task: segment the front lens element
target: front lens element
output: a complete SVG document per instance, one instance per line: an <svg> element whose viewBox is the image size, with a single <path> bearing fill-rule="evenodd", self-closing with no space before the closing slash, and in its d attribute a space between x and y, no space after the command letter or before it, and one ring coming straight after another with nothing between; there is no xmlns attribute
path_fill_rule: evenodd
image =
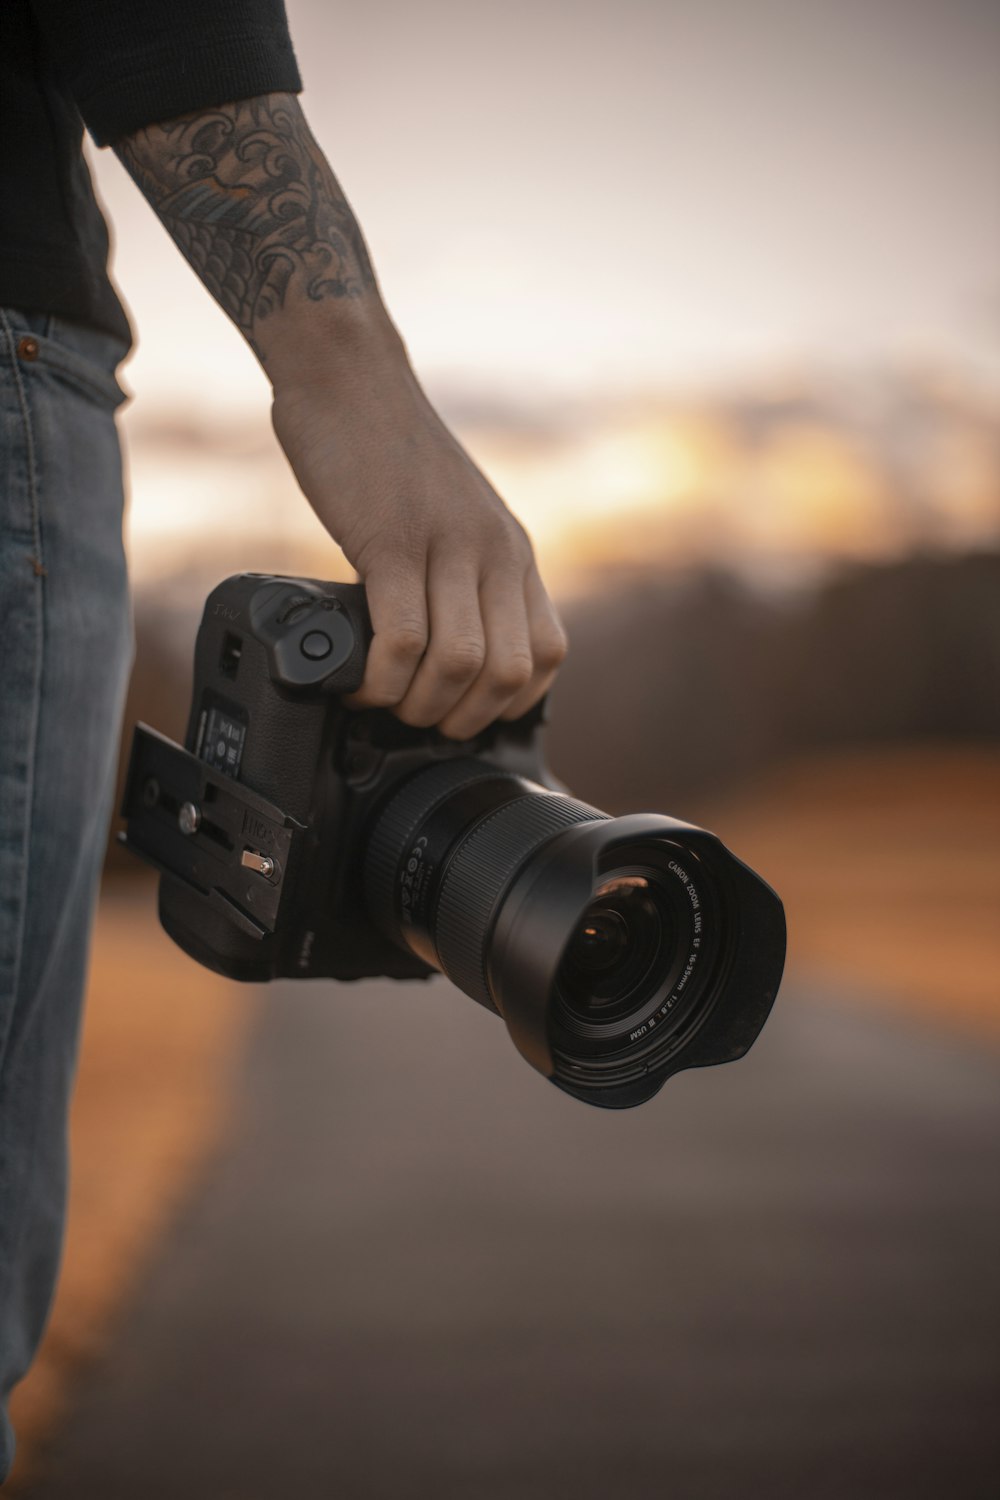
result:
<svg viewBox="0 0 1000 1500"><path fill-rule="evenodd" d="M557 1031L589 1042L616 1047L653 1012L675 972L680 937L687 916L662 873L651 867L642 871L618 872L599 883L568 943L554 981L552 1018Z"/></svg>
<svg viewBox="0 0 1000 1500"><path fill-rule="evenodd" d="M557 995L569 1018L588 1027L624 1019L640 1008L664 977L669 963L670 928L661 893L647 876L620 876L601 883L570 940L556 978Z"/></svg>
<svg viewBox="0 0 1000 1500"><path fill-rule="evenodd" d="M615 968L628 951L629 941L629 926L621 913L609 907L599 907L588 911L570 942L567 960L577 971L586 975L602 975Z"/></svg>

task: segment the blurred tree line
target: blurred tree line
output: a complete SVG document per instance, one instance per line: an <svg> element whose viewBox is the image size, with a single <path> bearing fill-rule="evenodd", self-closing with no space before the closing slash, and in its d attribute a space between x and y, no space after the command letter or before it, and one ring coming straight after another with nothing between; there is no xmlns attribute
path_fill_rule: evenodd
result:
<svg viewBox="0 0 1000 1500"><path fill-rule="evenodd" d="M714 795L802 754L895 741L1000 741L1000 551L962 555L915 555L892 563L847 567L813 588L768 595L730 572L619 571L595 578L593 591L564 610L572 649L551 697L549 761L575 794L615 812L652 808L685 816L685 799ZM123 753L137 718L182 739L188 714L193 646L203 599L217 579L213 576L159 593L147 592L136 599L137 656L126 710ZM133 865L128 857L113 851L112 863Z"/></svg>
<svg viewBox="0 0 1000 1500"><path fill-rule="evenodd" d="M666 799L681 817L683 798L717 793L797 755L842 748L919 740L1000 741L1000 552L917 556L887 564L845 568L811 591L765 597L731 574L704 572L674 579L609 579L604 590L570 616L571 654L553 693L550 742L553 765L578 794L616 811L658 808Z"/></svg>

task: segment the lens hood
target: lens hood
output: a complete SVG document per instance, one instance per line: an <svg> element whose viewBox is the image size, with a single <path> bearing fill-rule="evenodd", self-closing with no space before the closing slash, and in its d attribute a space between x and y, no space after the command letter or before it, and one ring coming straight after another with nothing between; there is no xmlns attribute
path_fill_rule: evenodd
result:
<svg viewBox="0 0 1000 1500"><path fill-rule="evenodd" d="M785 924L782 904L774 892L711 833L659 814L636 814L575 825L559 833L533 855L510 884L497 911L488 947L487 970L491 994L519 1051L530 1064L573 1097L608 1108L629 1108L653 1096L671 1075L681 1070L734 1060L745 1053L760 1032L777 994L785 957ZM681 969L665 978L659 1008L629 1034L611 1037L605 1047L582 1048L559 1027L556 1004L560 964L582 914L608 876L638 870L667 872L675 891L691 910L691 951L681 944Z"/></svg>

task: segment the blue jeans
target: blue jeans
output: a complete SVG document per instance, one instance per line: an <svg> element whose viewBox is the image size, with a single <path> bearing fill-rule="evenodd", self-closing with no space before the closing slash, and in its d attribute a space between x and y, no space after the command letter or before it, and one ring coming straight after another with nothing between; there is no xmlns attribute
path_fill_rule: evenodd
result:
<svg viewBox="0 0 1000 1500"><path fill-rule="evenodd" d="M74 1073L89 937L111 806L120 719L132 652L132 631L122 533L122 472L114 411L123 399L114 371L127 349L118 340L59 318L0 309L0 1482L13 1461L13 1436L6 1414L7 1395L29 1366L42 1334L56 1281L64 1225L67 1167L67 1111Z"/></svg>

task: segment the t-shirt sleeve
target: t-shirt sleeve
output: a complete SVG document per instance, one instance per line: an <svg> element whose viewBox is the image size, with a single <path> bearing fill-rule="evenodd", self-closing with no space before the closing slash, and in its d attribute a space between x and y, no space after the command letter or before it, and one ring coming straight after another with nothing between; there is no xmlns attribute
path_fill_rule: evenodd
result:
<svg viewBox="0 0 1000 1500"><path fill-rule="evenodd" d="M62 85L70 91L96 144L106 146L143 127L201 109L270 92L299 92L302 86L282 0L126 0L31 0L33 12Z"/></svg>

